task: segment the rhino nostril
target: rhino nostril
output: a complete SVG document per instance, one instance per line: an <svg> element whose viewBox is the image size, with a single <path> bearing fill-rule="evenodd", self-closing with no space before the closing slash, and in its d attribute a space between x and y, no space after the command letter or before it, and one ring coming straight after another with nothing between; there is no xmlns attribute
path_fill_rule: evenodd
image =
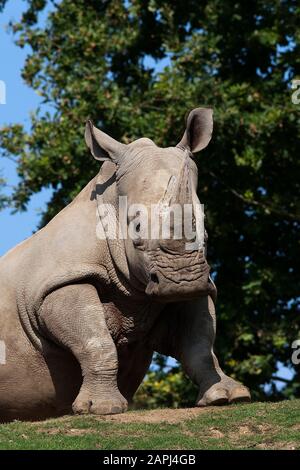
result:
<svg viewBox="0 0 300 470"><path fill-rule="evenodd" d="M150 276L151 281L154 283L158 284L159 282L159 281L158 277L156 273L151 273Z"/></svg>
<svg viewBox="0 0 300 470"><path fill-rule="evenodd" d="M144 244L144 242L142 238L140 237L136 237L138 238L133 239L133 243L134 247L138 248L142 248Z"/></svg>

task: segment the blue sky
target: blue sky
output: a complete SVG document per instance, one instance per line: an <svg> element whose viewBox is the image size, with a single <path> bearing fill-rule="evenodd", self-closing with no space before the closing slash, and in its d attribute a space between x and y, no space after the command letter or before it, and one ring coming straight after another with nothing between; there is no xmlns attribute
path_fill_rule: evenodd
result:
<svg viewBox="0 0 300 470"><path fill-rule="evenodd" d="M30 50L26 48L22 49L15 45L11 34L6 31L6 26L11 19L19 19L25 3L18 0L10 0L7 5L4 11L0 16L0 55L1 59L0 72L0 80L4 81L6 85L6 104L0 104L0 127L4 124L17 122L22 123L28 128L30 127L30 112L34 110L40 102L40 97L30 88L24 82L21 76L21 72L26 56ZM40 218L39 214L47 201L51 198L51 190L44 190L39 194L34 196L29 205L27 212L14 214L12 215L10 210L0 211L0 256L12 247L32 234L36 228ZM2 158L0 160L0 174L7 179L8 185L13 185L17 184L18 178L15 169L15 164L9 160Z"/></svg>

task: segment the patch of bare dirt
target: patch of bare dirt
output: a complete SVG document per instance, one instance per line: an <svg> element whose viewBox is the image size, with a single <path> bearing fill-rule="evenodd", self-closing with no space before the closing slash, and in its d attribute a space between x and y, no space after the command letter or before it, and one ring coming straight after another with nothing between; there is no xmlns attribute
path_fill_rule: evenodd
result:
<svg viewBox="0 0 300 470"><path fill-rule="evenodd" d="M278 427L270 424L260 424L255 426L259 431L261 433L271 433L277 431Z"/></svg>
<svg viewBox="0 0 300 470"><path fill-rule="evenodd" d="M282 442L278 441L280 442L264 442L256 445L255 448L265 450L297 450L299 443L293 442Z"/></svg>
<svg viewBox="0 0 300 470"><path fill-rule="evenodd" d="M276 432L276 428L275 427L268 424L258 424L260 425L250 423L248 424L244 424L240 425L235 429L228 434L228 435L231 440L235 440L245 436L262 435L266 434L271 435L275 433Z"/></svg>
<svg viewBox="0 0 300 470"><path fill-rule="evenodd" d="M224 433L222 433L219 429L215 428L210 428L208 431L208 436L214 438L222 438L224 437Z"/></svg>
<svg viewBox="0 0 300 470"><path fill-rule="evenodd" d="M193 419L200 415L209 411L210 413L216 411L216 409L210 408L186 408L182 409L158 409L138 412L140 411L129 412L124 414L118 415L110 415L99 418L96 419L102 419L110 421L116 421L119 423L130 423L134 422L151 423L160 423L164 422L170 424L174 424L191 419ZM218 409L225 408L223 407L218 407Z"/></svg>
<svg viewBox="0 0 300 470"><path fill-rule="evenodd" d="M247 436L255 434L255 428L253 426L245 425L240 425L235 433L233 433L234 435L238 434L240 436Z"/></svg>
<svg viewBox="0 0 300 470"><path fill-rule="evenodd" d="M38 432L47 434L48 435L56 435L61 434L69 436L82 436L87 434L91 434L96 432L95 430L88 428L81 429L73 428L62 429L58 428L42 428L38 429Z"/></svg>
<svg viewBox="0 0 300 470"><path fill-rule="evenodd" d="M78 429L72 428L73 429L69 429L64 432L64 435L73 436L82 436L88 434L92 434L96 433L96 431L92 429L86 428L82 429Z"/></svg>

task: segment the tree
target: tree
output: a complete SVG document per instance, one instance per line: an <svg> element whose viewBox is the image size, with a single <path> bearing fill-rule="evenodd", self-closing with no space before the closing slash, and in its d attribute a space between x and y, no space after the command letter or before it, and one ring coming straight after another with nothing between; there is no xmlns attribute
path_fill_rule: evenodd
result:
<svg viewBox="0 0 300 470"><path fill-rule="evenodd" d="M19 46L30 45L32 50L24 65L23 77L43 98L43 104L32 117L31 131L27 134L21 124L2 127L0 141L3 156L15 156L21 181L7 203L19 210L25 210L31 196L45 186L53 188L54 192L41 221L41 226L66 205L98 170L97 164L89 159L83 139L84 122L89 116L101 128L123 142L146 135L160 145L177 144L183 130L183 117L188 109L201 105L213 106L215 113L215 131L211 145L198 156L200 201L205 204L209 237L209 255L218 288L218 331L216 347L226 372L242 380L255 391L255 396L263 396L262 384L272 384L279 361L293 369L291 343L300 337L299 295L299 226L300 222L299 193L300 186L299 149L299 106L292 103L291 81L300 76L300 5L296 0L255 0L251 2L211 0L178 0L134 0L130 1L62 0L58 3L44 0L27 0L28 8L20 22L10 25ZM277 396L300 396L299 369L294 367L294 378ZM51 3L46 26L39 26L39 15ZM167 64L160 72L148 63ZM51 112L44 111L46 105L51 106Z"/></svg>

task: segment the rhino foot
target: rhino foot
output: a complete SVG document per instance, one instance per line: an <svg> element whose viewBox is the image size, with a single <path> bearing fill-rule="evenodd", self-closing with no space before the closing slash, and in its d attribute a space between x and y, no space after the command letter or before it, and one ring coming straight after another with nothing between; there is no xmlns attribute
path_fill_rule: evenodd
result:
<svg viewBox="0 0 300 470"><path fill-rule="evenodd" d="M80 392L78 396L74 402L72 406L73 412L76 414L86 414L90 413L98 415L102 415L117 414L125 412L127 410L128 404L125 398L118 392L113 392L109 397L106 392L105 397L94 397L90 395L86 392Z"/></svg>
<svg viewBox="0 0 300 470"><path fill-rule="evenodd" d="M229 391L229 394L228 399L229 403L240 403L244 402L246 403L251 401L251 395L249 389L243 385L239 385L233 389Z"/></svg>
<svg viewBox="0 0 300 470"><path fill-rule="evenodd" d="M225 378L225 379L211 386L205 393L201 392L199 394L196 402L196 406L211 406L224 405L233 403L250 402L251 400L251 396L248 388L243 385L238 383L228 377Z"/></svg>

